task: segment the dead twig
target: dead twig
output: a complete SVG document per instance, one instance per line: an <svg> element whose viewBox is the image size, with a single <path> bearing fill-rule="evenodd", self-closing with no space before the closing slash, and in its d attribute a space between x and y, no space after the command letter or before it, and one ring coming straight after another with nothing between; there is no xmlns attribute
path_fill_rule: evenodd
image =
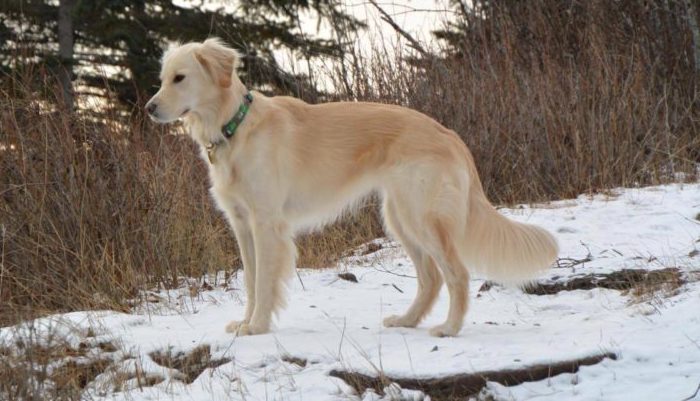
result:
<svg viewBox="0 0 700 401"><path fill-rule="evenodd" d="M418 277L416 276L408 275L394 272L385 268L380 268L374 267L374 269L381 272L386 273L400 277L408 278L412 278L414 279Z"/></svg>
<svg viewBox="0 0 700 401"><path fill-rule="evenodd" d="M578 265L584 264L593 260L591 254L582 259L569 258L569 257L558 258L556 264L556 268L572 268Z"/></svg>

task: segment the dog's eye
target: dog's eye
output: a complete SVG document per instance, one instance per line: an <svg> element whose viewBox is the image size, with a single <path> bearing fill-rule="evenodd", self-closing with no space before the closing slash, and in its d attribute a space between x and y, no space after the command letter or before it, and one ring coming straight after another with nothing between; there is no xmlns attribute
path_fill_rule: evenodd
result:
<svg viewBox="0 0 700 401"><path fill-rule="evenodd" d="M178 83L182 81L186 77L183 75L179 74L175 76L173 80L174 83Z"/></svg>

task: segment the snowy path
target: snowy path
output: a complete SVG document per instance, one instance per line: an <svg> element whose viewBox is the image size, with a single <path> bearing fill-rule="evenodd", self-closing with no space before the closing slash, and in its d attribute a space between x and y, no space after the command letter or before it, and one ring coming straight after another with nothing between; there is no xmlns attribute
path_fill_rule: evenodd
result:
<svg viewBox="0 0 700 401"><path fill-rule="evenodd" d="M443 320L447 310L447 295L444 289L432 314L416 329L386 329L381 326L382 317L404 311L412 300L416 285L411 264L396 243L384 242L382 251L346 260L335 269L319 271L301 269L289 288L289 303L272 334L237 338L224 332L225 323L243 314L242 275L228 282L233 291L217 287L192 297L187 289L159 293L162 300L137 313L78 312L36 320L32 326L40 334L49 330L67 336L72 343L110 341L119 349L109 355L124 372L139 366L142 374L166 378L159 384L139 390L112 393L114 372L109 369L89 385L86 396L128 400L290 400L379 399L374 393L354 395L351 386L327 374L332 369L353 370L375 375L379 369L392 377L433 377L551 362L614 351L620 358L581 368L579 372L510 387L490 383L488 390L496 400L681 400L692 395L700 382L700 282L691 281L674 292L659 291L646 299L619 291L602 289L570 291L544 296L528 295L519 290L499 287L479 293L483 280L471 281L471 303L463 331L458 338L432 338L427 329ZM513 218L541 225L555 233L561 245L560 256L583 260L590 251L591 261L573 268L555 268L542 279L631 268L678 267L697 279L700 268L700 255L692 256L700 245L700 184L618 190L614 196L583 197L542 206L501 211ZM212 359L226 358L231 361L205 371L188 385L177 379L181 373L156 364L148 354L169 349L186 352L205 343L211 347ZM0 328L0 343L9 344L28 328ZM337 272L355 273L358 283L338 279ZM284 360L291 356L307 361L305 367ZM404 399L422 399L419 393L404 391Z"/></svg>

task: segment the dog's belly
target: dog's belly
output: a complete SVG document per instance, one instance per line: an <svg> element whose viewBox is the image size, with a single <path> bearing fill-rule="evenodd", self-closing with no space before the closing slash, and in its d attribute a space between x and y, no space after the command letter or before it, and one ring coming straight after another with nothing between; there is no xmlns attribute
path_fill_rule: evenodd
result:
<svg viewBox="0 0 700 401"><path fill-rule="evenodd" d="M319 185L312 188L295 188L286 200L283 208L284 213L296 231L317 229L336 220L345 213L354 211L367 197L379 188L376 182L366 180L359 182L353 184L340 187L336 185Z"/></svg>

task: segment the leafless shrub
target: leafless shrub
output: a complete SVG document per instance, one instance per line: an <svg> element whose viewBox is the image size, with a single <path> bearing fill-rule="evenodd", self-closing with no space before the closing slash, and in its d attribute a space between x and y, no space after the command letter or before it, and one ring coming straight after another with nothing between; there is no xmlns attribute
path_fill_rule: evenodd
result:
<svg viewBox="0 0 700 401"><path fill-rule="evenodd" d="M396 49L395 57L385 51L386 44L374 48L367 57L360 48L349 57L345 66L332 74L335 86L343 92L338 97L400 104L420 110L457 132L466 142L474 155L483 182L492 200L509 203L568 197L618 186L648 185L679 179L694 179L700 155L700 138L698 134L700 115L696 69L692 61L693 43L682 3L650 2L645 6L635 1L608 2L540 1L524 2L483 2L494 6L489 8L476 0L477 13L467 15L462 33L449 35L452 45L433 56L415 55L404 49Z"/></svg>
<svg viewBox="0 0 700 401"><path fill-rule="evenodd" d="M236 263L233 241L226 227L212 207L206 191L206 171L196 159L194 148L186 138L172 135L149 124L138 114L126 117L116 115L102 116L98 119L84 115L72 115L55 110L26 90L0 94L2 134L0 142L4 147L0 152L0 219L2 225L2 278L0 282L0 324L46 312L90 308L124 308L124 299L136 296L139 289L156 284L169 286L181 276L196 276L204 271L230 268Z"/></svg>

